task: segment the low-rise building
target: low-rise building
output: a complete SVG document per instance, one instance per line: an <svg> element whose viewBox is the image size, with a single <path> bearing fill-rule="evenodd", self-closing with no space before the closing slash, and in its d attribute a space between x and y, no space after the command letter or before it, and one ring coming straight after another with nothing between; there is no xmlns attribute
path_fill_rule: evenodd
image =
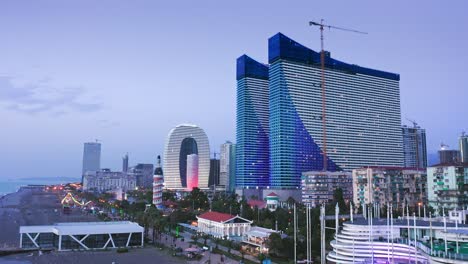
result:
<svg viewBox="0 0 468 264"><path fill-rule="evenodd" d="M122 172L113 172L108 169L104 169L100 171L89 171L85 173L83 180L83 191L88 192L97 192L99 193L121 189L124 192L135 190L136 186L136 178L132 175L128 175Z"/></svg>
<svg viewBox="0 0 468 264"><path fill-rule="evenodd" d="M270 211L274 211L278 208L279 204L279 198L277 194L273 192L272 192L266 196L267 207Z"/></svg>
<svg viewBox="0 0 468 264"><path fill-rule="evenodd" d="M429 205L436 209L441 215L444 210L446 212L453 209L461 209L468 204L468 163L455 163L444 163L432 166L427 169L427 177L428 195Z"/></svg>
<svg viewBox="0 0 468 264"><path fill-rule="evenodd" d="M334 191L339 188L342 188L344 200L349 202L352 198L352 177L351 173L347 172L312 171L302 173L301 183L302 195L302 202L307 205L313 207L331 202L333 199Z"/></svg>
<svg viewBox="0 0 468 264"><path fill-rule="evenodd" d="M204 233L219 238L235 236L242 236L251 229L252 221L243 218L239 216L235 216L233 215L211 211L200 215L201 216L197 216L198 222L198 232Z"/></svg>
<svg viewBox="0 0 468 264"><path fill-rule="evenodd" d="M247 245L251 252L255 254L263 253L264 254L268 254L269 249L268 246L268 240L271 234L274 233L278 233L280 232L275 230L259 227L257 226L253 226L249 231L244 234L242 242Z"/></svg>
<svg viewBox="0 0 468 264"><path fill-rule="evenodd" d="M127 174L135 177L137 187L142 188L152 188L154 168L154 164L142 164L140 163L135 166L129 168Z"/></svg>
<svg viewBox="0 0 468 264"><path fill-rule="evenodd" d="M79 222L59 223L52 225L30 226L20 226L20 248L26 249L55 248L59 251L76 250L89 250L126 247L143 247L144 239L143 235L144 229L136 223L125 221L117 221L115 222Z"/></svg>
<svg viewBox="0 0 468 264"><path fill-rule="evenodd" d="M367 167L353 170L352 174L353 178L353 201L356 206L360 207L364 204L375 204L382 206L392 204L394 208L399 208L405 205L412 207L427 205L427 186L426 179L427 177L425 169L394 167Z"/></svg>

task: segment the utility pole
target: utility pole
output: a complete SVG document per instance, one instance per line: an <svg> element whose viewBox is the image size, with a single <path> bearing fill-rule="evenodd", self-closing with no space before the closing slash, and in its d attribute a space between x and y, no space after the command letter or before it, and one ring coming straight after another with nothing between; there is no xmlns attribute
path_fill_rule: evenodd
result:
<svg viewBox="0 0 468 264"><path fill-rule="evenodd" d="M321 50L320 58L321 62L321 85L322 107L322 126L323 140L322 144L323 164L323 171L327 171L327 140L326 119L326 100L325 77L325 60L324 39L323 32L324 28L333 29L331 28L346 31L363 34L367 34L367 33L351 29L347 29L334 26L328 25L323 24L324 20L321 18L320 22L316 22L312 21L309 22L309 26L318 26L320 30Z"/></svg>
<svg viewBox="0 0 468 264"><path fill-rule="evenodd" d="M294 263L296 264L297 262L297 229L296 231L297 227L296 212L296 205L294 202Z"/></svg>
<svg viewBox="0 0 468 264"><path fill-rule="evenodd" d="M321 237L321 264L325 264L326 263L325 244L325 207L323 204L320 209L321 214L320 212Z"/></svg>

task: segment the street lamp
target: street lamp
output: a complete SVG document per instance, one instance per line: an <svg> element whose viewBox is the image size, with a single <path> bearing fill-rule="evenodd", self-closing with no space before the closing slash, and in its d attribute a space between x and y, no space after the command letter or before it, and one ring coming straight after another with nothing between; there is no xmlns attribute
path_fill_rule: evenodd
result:
<svg viewBox="0 0 468 264"><path fill-rule="evenodd" d="M418 205L418 217L421 218L421 202L419 202Z"/></svg>

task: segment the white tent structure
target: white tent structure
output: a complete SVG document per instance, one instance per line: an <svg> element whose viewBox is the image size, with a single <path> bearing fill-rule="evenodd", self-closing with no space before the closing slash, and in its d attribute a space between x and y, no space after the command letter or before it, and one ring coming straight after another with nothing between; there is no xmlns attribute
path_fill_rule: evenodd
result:
<svg viewBox="0 0 468 264"><path fill-rule="evenodd" d="M143 247L143 236L144 228L133 222L125 221L116 221L114 222L81 222L57 223L53 225L33 226L20 226L20 248L56 248L60 251L73 250L84 250L127 247Z"/></svg>

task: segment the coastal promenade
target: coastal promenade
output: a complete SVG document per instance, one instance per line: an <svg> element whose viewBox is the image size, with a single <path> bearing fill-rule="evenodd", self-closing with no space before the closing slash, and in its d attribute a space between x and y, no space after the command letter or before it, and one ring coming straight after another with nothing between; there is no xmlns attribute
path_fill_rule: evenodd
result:
<svg viewBox="0 0 468 264"><path fill-rule="evenodd" d="M23 225L49 225L60 222L76 222L99 221L95 215L83 213L79 208L72 209L70 214L63 214L60 202L60 195L55 192L48 192L38 189L20 189L18 192L9 194L0 198L0 249L19 248L19 226ZM164 263L173 264L186 262L178 258L175 258L153 247L148 247L141 249L132 249L128 252L119 254L115 250L95 251L46 252L42 254L37 253L39 252L18 254L0 257L0 263L9 263L13 264L28 263L65 263L69 264L96 263L112 263L116 264L129 263Z"/></svg>
<svg viewBox="0 0 468 264"><path fill-rule="evenodd" d="M71 222L98 221L94 215L88 215L84 214L78 209L72 210L71 214L63 214L58 193L48 192L38 189L30 189L22 188L17 192L3 196L0 200L0 225L2 228L2 234L0 237L0 248L14 248L19 247L19 226L24 225L48 225L59 222Z"/></svg>

